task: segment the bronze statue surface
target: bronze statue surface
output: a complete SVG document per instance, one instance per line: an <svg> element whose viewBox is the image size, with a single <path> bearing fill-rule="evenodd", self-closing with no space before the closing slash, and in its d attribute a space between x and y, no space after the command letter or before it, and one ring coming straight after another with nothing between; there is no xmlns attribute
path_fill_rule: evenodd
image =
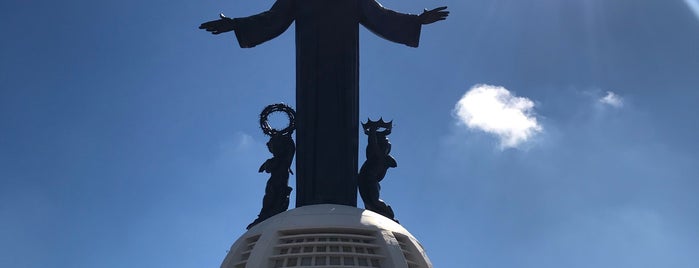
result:
<svg viewBox="0 0 699 268"><path fill-rule="evenodd" d="M262 208L258 216L247 228L248 229L264 220L287 210L289 205L290 194L293 189L288 186L289 174L294 174L290 168L295 152L295 144L291 137L294 130L294 110L283 104L275 104L266 107L260 115L260 125L264 133L270 136L270 140L266 144L270 153L274 156L266 160L260 167L258 172L265 172L271 174L266 185ZM287 127L281 130L274 129L267 123L267 117L274 112L285 112L289 119L289 123Z"/></svg>
<svg viewBox="0 0 699 268"><path fill-rule="evenodd" d="M391 145L387 137L392 132L392 122L385 122L381 119L377 121L368 120L366 124L362 124L364 131L368 138L366 153L366 161L362 166L358 175L358 188L366 209L376 212L397 222L392 208L379 198L381 188L379 183L383 180L388 169L397 167L397 161L390 155Z"/></svg>

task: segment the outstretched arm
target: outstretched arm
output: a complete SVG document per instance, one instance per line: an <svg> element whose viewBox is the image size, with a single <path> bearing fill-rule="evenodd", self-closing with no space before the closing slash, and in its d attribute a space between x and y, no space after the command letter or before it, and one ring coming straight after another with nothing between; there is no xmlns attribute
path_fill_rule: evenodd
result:
<svg viewBox="0 0 699 268"><path fill-rule="evenodd" d="M419 43L421 28L422 24L429 24L437 21L446 19L449 13L446 6L424 11L421 15L416 15L399 13L385 8L375 0L360 0L360 23L374 33L386 39L397 43L401 43L413 47L418 47Z"/></svg>
<svg viewBox="0 0 699 268"><path fill-rule="evenodd" d="M198 29L203 29L216 35L222 33L228 32L234 30L235 30L234 23L233 19L227 17L222 13L219 14L220 19L206 22L201 24Z"/></svg>
<svg viewBox="0 0 699 268"><path fill-rule="evenodd" d="M430 10L424 9L423 13L419 16L419 18L421 22L421 24L430 24L441 20L445 20L448 15L449 15L449 11L446 11L447 7L448 6L443 6Z"/></svg>
<svg viewBox="0 0 699 268"><path fill-rule="evenodd" d="M276 0L272 7L267 11L247 17L237 18L229 18L220 13L219 19L203 23L198 27L216 35L234 30L241 48L250 48L276 37L282 33L290 26L294 19L294 4L296 0Z"/></svg>

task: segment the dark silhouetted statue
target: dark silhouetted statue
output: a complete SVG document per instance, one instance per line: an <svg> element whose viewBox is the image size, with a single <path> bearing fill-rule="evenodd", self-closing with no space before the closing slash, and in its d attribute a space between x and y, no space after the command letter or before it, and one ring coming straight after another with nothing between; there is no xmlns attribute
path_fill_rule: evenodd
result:
<svg viewBox="0 0 699 268"><path fill-rule="evenodd" d="M368 120L366 124L362 124L365 133L368 137L368 141L366 149L366 160L361 167L358 177L358 188L366 209L376 212L397 222L392 208L379 198L380 192L380 183L384 178L388 169L397 167L396 160L390 155L391 145L387 137L391 133L392 127L392 122L385 122L381 119L377 121Z"/></svg>
<svg viewBox="0 0 699 268"><path fill-rule="evenodd" d="M329 203L356 206L358 136L359 68L358 46L359 24L363 25L374 33L388 40L414 47L418 47L422 25L444 20L448 15L445 6L425 11L419 15L403 14L384 8L374 0L276 0L269 10L256 15L240 18L229 18L221 14L219 19L201 24L200 28L215 34L234 31L240 47L250 48L276 37L282 33L294 22L296 31L296 61L297 157L296 164L297 178L297 207L308 205Z"/></svg>
<svg viewBox="0 0 699 268"><path fill-rule="evenodd" d="M259 169L259 172L264 172L272 174L267 182L263 199L263 205L257 219L247 226L248 229L265 220L288 209L290 194L292 190L288 185L289 173L293 174L290 168L295 152L295 144L291 137L294 129L294 111L289 107L283 104L275 104L267 107L260 115L260 123L264 133L270 136L270 140L266 144L273 157L265 161ZM268 124L267 119L268 115L274 112L285 112L289 119L289 125L284 129L280 131L273 128Z"/></svg>

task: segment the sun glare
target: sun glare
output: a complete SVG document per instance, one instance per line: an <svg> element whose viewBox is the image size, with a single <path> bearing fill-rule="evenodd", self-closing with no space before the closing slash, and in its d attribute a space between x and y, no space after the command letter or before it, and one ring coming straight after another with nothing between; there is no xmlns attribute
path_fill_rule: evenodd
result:
<svg viewBox="0 0 699 268"><path fill-rule="evenodd" d="M699 0L684 0L684 1L689 7L693 12L698 19L699 19Z"/></svg>

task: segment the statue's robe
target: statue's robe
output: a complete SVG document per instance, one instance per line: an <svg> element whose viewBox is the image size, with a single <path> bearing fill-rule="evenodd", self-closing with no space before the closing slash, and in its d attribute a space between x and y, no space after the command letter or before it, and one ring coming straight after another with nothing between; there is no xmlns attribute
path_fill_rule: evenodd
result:
<svg viewBox="0 0 699 268"><path fill-rule="evenodd" d="M296 24L296 94L297 194L296 207L326 203L356 206L357 196L358 128L359 73L358 66L358 25L361 24L376 34L388 40L414 47L418 47L421 25L417 15L402 14L384 8L374 0L277 0L270 10L253 16L234 19L236 36L241 47L248 49L282 34L295 20Z"/></svg>

